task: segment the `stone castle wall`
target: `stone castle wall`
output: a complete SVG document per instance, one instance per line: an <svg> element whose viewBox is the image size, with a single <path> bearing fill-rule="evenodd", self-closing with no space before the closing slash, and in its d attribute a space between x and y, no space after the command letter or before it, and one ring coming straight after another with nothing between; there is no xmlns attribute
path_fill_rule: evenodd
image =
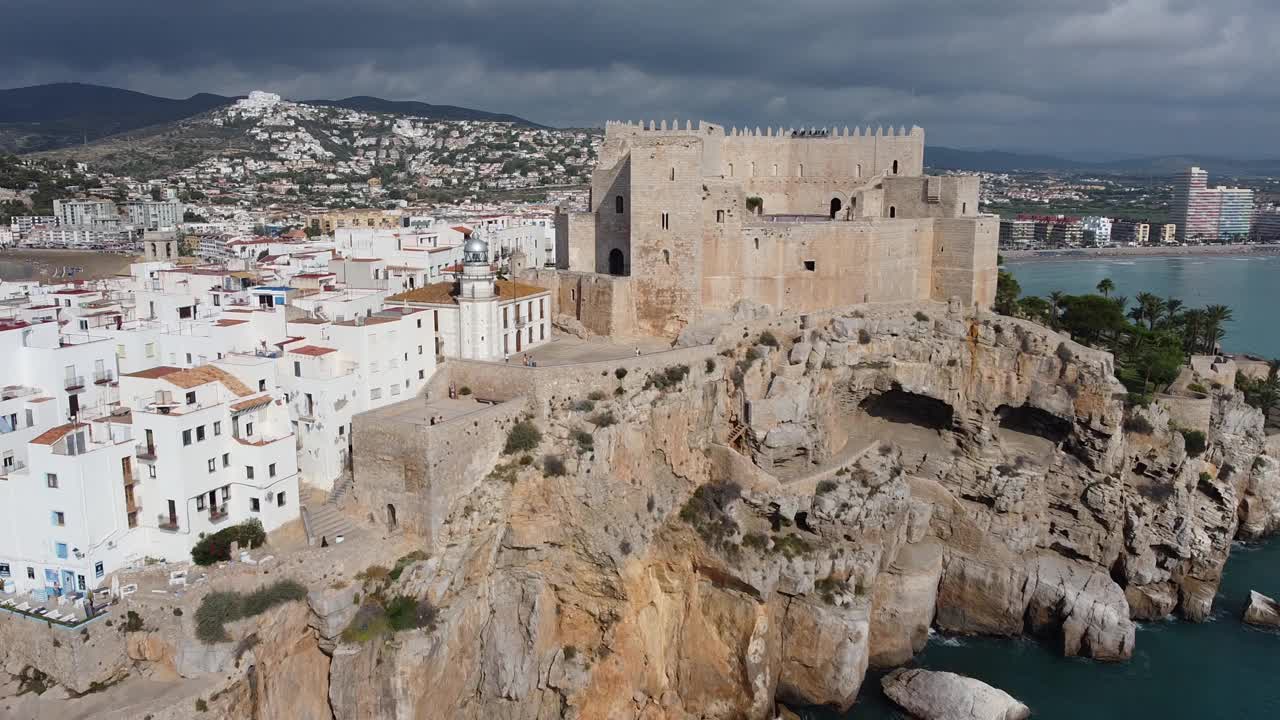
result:
<svg viewBox="0 0 1280 720"><path fill-rule="evenodd" d="M629 276L628 296L620 302L616 286L607 293L582 293L582 278L574 278L570 293L558 292L562 310L599 334L618 334L620 329L671 338L709 309L724 309L745 298L786 310L803 312L855 303L960 298L966 303L988 307L994 300L998 225L978 215L979 185L976 177L923 177L924 130L792 132L726 131L722 126L609 123L592 187L592 213L563 215L556 220L562 270ZM746 206L752 196L763 200L763 217Z"/></svg>

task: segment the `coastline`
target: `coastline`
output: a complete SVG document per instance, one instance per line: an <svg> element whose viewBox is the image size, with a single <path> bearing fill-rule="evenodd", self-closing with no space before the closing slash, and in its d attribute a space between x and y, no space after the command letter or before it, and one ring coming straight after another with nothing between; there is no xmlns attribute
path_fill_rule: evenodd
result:
<svg viewBox="0 0 1280 720"><path fill-rule="evenodd" d="M42 282L64 282L74 280L92 280L108 278L127 272L129 264L143 259L138 253L132 252L123 253L110 251L51 248L0 248L0 281L23 282L37 281ZM74 277L57 277L54 273L67 266L81 269Z"/></svg>
<svg viewBox="0 0 1280 720"><path fill-rule="evenodd" d="M1045 262L1117 257L1159 257L1280 255L1280 244L1225 244L1223 245L1115 247L1032 250L1001 250L1000 254L1007 262Z"/></svg>

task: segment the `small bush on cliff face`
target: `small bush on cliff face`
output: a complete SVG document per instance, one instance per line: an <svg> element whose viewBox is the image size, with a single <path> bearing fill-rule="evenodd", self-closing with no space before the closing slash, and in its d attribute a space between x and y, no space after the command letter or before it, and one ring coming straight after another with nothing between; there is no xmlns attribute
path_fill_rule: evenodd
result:
<svg viewBox="0 0 1280 720"><path fill-rule="evenodd" d="M423 628L433 632L438 622L438 609L427 600L401 595L384 602L376 598L368 599L359 609L349 625L342 632L343 642L355 643L366 642L395 632Z"/></svg>
<svg viewBox="0 0 1280 720"><path fill-rule="evenodd" d="M588 398L589 400L597 402L605 400L607 396L603 391L598 390L594 390L589 393Z"/></svg>
<svg viewBox="0 0 1280 720"><path fill-rule="evenodd" d="M395 581L399 579L406 568L413 564L428 559L427 553L421 550L415 550L405 555L398 559L394 566L388 574L391 581Z"/></svg>
<svg viewBox="0 0 1280 720"><path fill-rule="evenodd" d="M799 556L809 554L813 549L809 542L797 535L791 534L785 535L775 535L773 539L774 547L774 551L781 553L783 556L789 560Z"/></svg>
<svg viewBox="0 0 1280 720"><path fill-rule="evenodd" d="M729 514L729 509L741 496L741 487L732 481L723 483L709 483L699 487L681 509L680 518L691 526L708 545L729 552L738 549L731 541L738 532L738 525Z"/></svg>
<svg viewBox="0 0 1280 720"><path fill-rule="evenodd" d="M504 454L511 454L532 451L537 447L542 438L541 433L533 423L527 420L522 420L514 425L509 433L504 450Z"/></svg>
<svg viewBox="0 0 1280 720"><path fill-rule="evenodd" d="M567 471L563 460L559 455L549 455L543 457L543 469L545 474L551 477L561 477L565 475Z"/></svg>
<svg viewBox="0 0 1280 720"><path fill-rule="evenodd" d="M196 613L196 636L206 644L229 641L224 624L237 620L256 616L277 605L287 602L306 599L306 588L293 580L284 580L265 586L248 594L222 591L212 592L204 597Z"/></svg>
<svg viewBox="0 0 1280 720"><path fill-rule="evenodd" d="M202 698L200 698L195 701L195 707L196 711L201 712L206 712L208 709L208 703Z"/></svg>
<svg viewBox="0 0 1280 720"><path fill-rule="evenodd" d="M613 413L609 411L604 411L593 416L588 420L594 425L598 427L609 427L616 424L617 420Z"/></svg>
<svg viewBox="0 0 1280 720"><path fill-rule="evenodd" d="M838 486L836 482L830 479L826 479L819 482L816 487L816 494L821 495L834 491Z"/></svg>
<svg viewBox="0 0 1280 720"><path fill-rule="evenodd" d="M578 401L573 407L574 410L580 412L590 412L594 410L596 404L590 399Z"/></svg>
<svg viewBox="0 0 1280 720"><path fill-rule="evenodd" d="M1195 393L1204 394L1208 394L1208 389L1203 385L1199 383L1190 383L1187 387L1188 390Z"/></svg>
<svg viewBox="0 0 1280 720"><path fill-rule="evenodd" d="M582 430L575 430L572 434L572 439L577 443L579 453L584 454L590 452L594 449L594 440L591 434Z"/></svg>
<svg viewBox="0 0 1280 720"><path fill-rule="evenodd" d="M665 391L676 386L686 378L689 373L689 369L688 365L679 365L675 366L671 366L660 372L651 375L647 378L643 389L647 390L652 387L655 387L661 391Z"/></svg>
<svg viewBox="0 0 1280 720"><path fill-rule="evenodd" d="M779 343L777 339L771 331L766 330L759 335L758 344L775 348L779 347Z"/></svg>
<svg viewBox="0 0 1280 720"><path fill-rule="evenodd" d="M620 367L615 370L615 376L618 380L622 380L627 376L628 372L627 368Z"/></svg>
<svg viewBox="0 0 1280 720"><path fill-rule="evenodd" d="M1128 415L1124 421L1124 429L1128 432L1146 435L1150 435L1154 432L1154 428L1150 422L1145 416L1137 415Z"/></svg>
<svg viewBox="0 0 1280 720"><path fill-rule="evenodd" d="M914 315L915 319L920 322L929 322L929 316L921 311L917 311Z"/></svg>
<svg viewBox="0 0 1280 720"><path fill-rule="evenodd" d="M768 546L768 538L764 534L754 532L745 534L742 539L742 546L763 552Z"/></svg>
<svg viewBox="0 0 1280 720"><path fill-rule="evenodd" d="M1148 393L1134 393L1130 392L1125 397L1125 406L1129 408L1136 407L1149 407L1152 400L1152 395Z"/></svg>
<svg viewBox="0 0 1280 720"><path fill-rule="evenodd" d="M714 358L707 358L705 362L705 372L708 374L712 373L716 368L716 362Z"/></svg>
<svg viewBox="0 0 1280 720"><path fill-rule="evenodd" d="M1180 430L1185 442L1185 445L1188 456L1193 457L1197 457L1203 453L1207 448L1207 442L1205 434L1201 431L1197 430Z"/></svg>
<svg viewBox="0 0 1280 720"><path fill-rule="evenodd" d="M871 334L865 329L858 329L858 342L863 345L870 344L872 340Z"/></svg>
<svg viewBox="0 0 1280 720"><path fill-rule="evenodd" d="M834 606L837 595L845 595L850 594L850 588L847 579L837 579L828 575L828 577L820 579L815 582L815 590L824 603Z"/></svg>
<svg viewBox="0 0 1280 720"><path fill-rule="evenodd" d="M124 632L138 632L144 630L145 624L141 616L133 610L127 611L126 620L124 627Z"/></svg>

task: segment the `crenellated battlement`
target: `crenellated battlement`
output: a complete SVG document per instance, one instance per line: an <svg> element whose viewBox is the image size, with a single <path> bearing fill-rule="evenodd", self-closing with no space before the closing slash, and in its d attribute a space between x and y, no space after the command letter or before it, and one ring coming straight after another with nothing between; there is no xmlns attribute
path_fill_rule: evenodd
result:
<svg viewBox="0 0 1280 720"><path fill-rule="evenodd" d="M694 122L686 118L683 128L677 118L669 123L665 120L633 121L608 121L605 125L606 135L629 135L650 134L715 136L731 138L765 138L775 140L840 140L890 137L917 138L923 141L924 129L914 125L908 130L905 126L827 127L818 128L768 127L726 127L703 121Z"/></svg>

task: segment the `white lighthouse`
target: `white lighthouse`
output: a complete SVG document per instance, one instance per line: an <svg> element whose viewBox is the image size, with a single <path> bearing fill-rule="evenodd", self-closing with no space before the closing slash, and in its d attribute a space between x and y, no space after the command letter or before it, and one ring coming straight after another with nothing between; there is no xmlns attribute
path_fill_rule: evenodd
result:
<svg viewBox="0 0 1280 720"><path fill-rule="evenodd" d="M502 332L499 323L498 295L495 284L496 278L491 268L488 244L479 238L472 237L467 239L463 247L463 271L458 281L459 285L457 299L460 311L460 355L462 359L485 360L502 360Z"/></svg>

